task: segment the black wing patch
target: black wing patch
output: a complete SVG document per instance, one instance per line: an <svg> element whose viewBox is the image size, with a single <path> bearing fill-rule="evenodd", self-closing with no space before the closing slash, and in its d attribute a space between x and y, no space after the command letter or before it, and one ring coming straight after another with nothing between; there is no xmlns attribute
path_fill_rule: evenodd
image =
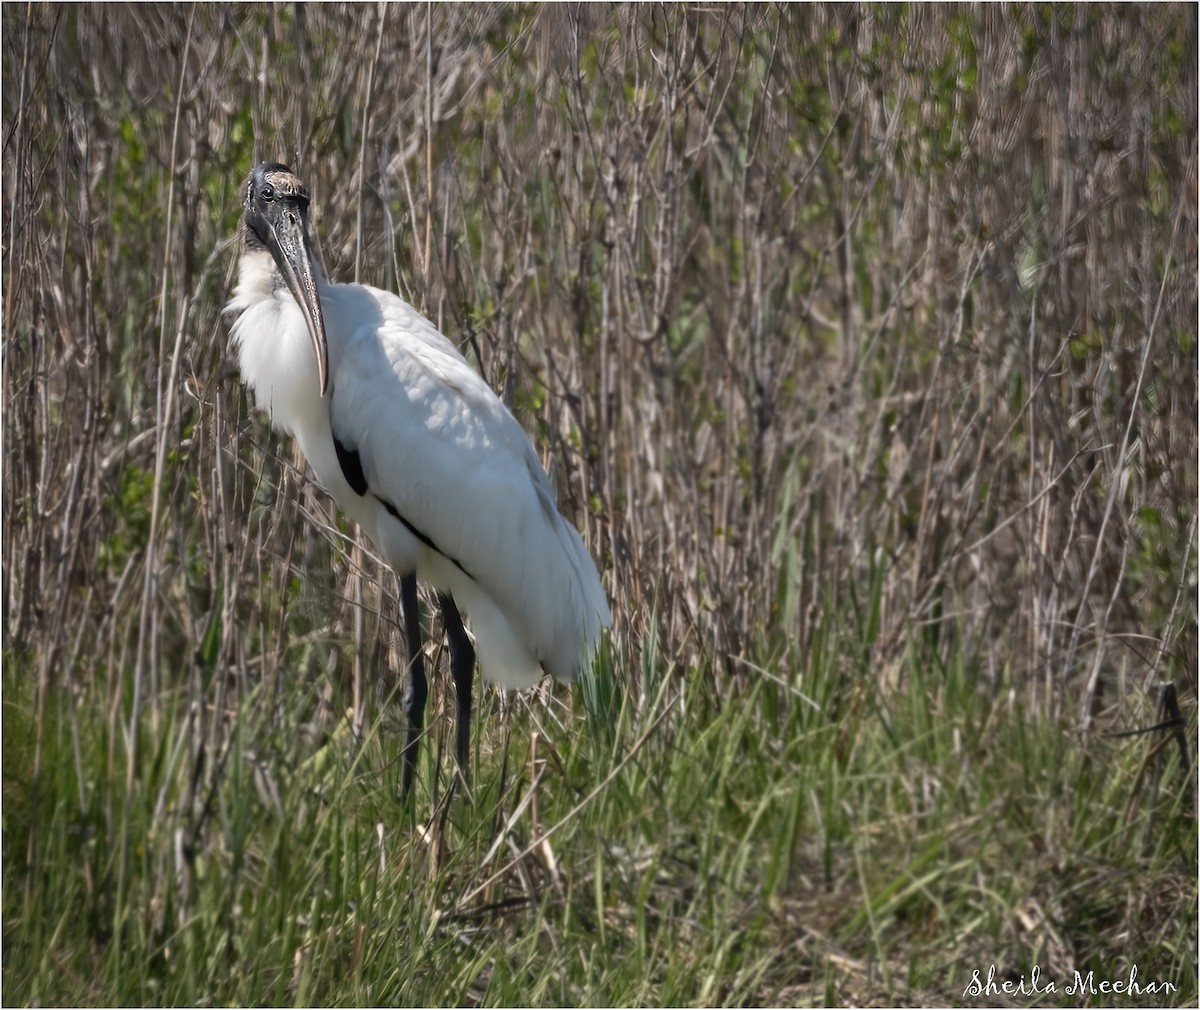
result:
<svg viewBox="0 0 1200 1010"><path fill-rule="evenodd" d="M342 472L351 489L359 496L365 496L368 491L368 486L359 451L345 447L335 435L333 439L336 453ZM437 546L431 538L416 527L404 517L392 503L376 494L376 498L389 514L398 521L415 537L428 548L444 556L469 578L473 578L460 562L448 555Z"/></svg>
<svg viewBox="0 0 1200 1010"><path fill-rule="evenodd" d="M362 467L360 455L356 450L347 448L339 441L335 435L333 439L337 457L344 476L351 489L360 497L365 495L368 489L368 485Z"/></svg>
<svg viewBox="0 0 1200 1010"><path fill-rule="evenodd" d="M389 514L403 525L408 531L428 548L448 559L469 578L474 579L458 560L450 556L440 549L432 539L416 527L399 512L394 505L382 497L375 495L376 498Z"/></svg>

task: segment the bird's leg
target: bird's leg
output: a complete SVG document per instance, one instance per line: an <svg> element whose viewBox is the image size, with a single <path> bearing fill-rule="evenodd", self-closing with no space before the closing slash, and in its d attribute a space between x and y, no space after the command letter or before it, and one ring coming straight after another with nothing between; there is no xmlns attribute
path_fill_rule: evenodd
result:
<svg viewBox="0 0 1200 1010"><path fill-rule="evenodd" d="M403 698L403 706L408 719L407 736L403 753L402 794L405 798L410 795L416 765L427 694L427 684L424 667L417 584L415 573L401 577L401 598L409 663L407 684Z"/></svg>
<svg viewBox="0 0 1200 1010"><path fill-rule="evenodd" d="M475 652L454 600L448 594L439 594L439 603L450 647L451 669L457 695L457 716L456 755L460 773L465 779L469 756L470 720L472 697L472 685L475 662Z"/></svg>

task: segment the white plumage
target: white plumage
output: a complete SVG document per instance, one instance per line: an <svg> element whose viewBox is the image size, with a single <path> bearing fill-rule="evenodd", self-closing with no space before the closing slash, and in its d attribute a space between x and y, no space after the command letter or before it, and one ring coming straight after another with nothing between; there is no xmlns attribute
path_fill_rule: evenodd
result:
<svg viewBox="0 0 1200 1010"><path fill-rule="evenodd" d="M226 311L239 314L232 328L241 373L275 427L294 436L318 480L367 534L399 575L415 574L464 608L476 639L482 676L505 687L525 688L537 682L543 668L561 681L572 681L592 654L601 630L612 622L596 569L577 531L558 511L553 490L526 433L476 371L427 319L394 294L368 286L330 283L322 277L307 248L307 192L283 165L264 165L253 172L246 186L246 242L237 287Z"/></svg>

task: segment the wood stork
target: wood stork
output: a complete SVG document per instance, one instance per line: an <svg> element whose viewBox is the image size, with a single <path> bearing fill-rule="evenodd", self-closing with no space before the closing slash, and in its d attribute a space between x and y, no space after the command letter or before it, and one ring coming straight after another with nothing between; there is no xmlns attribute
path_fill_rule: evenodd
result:
<svg viewBox="0 0 1200 1010"><path fill-rule="evenodd" d="M268 162L252 170L243 189L243 244L238 284L225 312L239 313L231 329L241 375L277 429L294 436L317 479L369 536L398 575L409 660L403 792L411 791L427 694L416 579L434 586L447 636L457 699L456 757L461 771L467 770L474 652L458 607L468 614L483 677L509 689L530 687L547 671L563 682L573 681L590 658L602 627L611 626L611 616L595 566L575 528L559 513L549 480L525 432L477 372L428 320L398 296L370 286L327 282L312 255L307 218L310 194L286 165Z"/></svg>

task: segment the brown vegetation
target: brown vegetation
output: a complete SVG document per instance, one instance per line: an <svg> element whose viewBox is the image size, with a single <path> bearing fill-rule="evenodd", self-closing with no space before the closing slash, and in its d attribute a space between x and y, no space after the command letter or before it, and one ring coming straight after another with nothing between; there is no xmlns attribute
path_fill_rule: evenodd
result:
<svg viewBox="0 0 1200 1010"><path fill-rule="evenodd" d="M636 696L652 644L660 673L707 678L723 693L768 674L801 685L813 643L832 640L848 706L912 677L913 663L968 657L980 688L1065 727L1130 729L1125 700L1172 680L1193 719L1196 663L1197 349L1197 13L1183 6L990 8L584 6L6 7L4 17L3 618L5 657L37 679L37 712L56 691L107 711L112 776L132 776L165 706L189 705L187 749L198 793L217 775L236 700L286 677L318 683L315 721L399 645L394 584L347 532L296 456L248 407L231 361L222 309L233 284L240 183L255 160L289 161L307 181L327 273L400 291L464 348L534 436L615 600L615 668Z"/></svg>
<svg viewBox="0 0 1200 1010"><path fill-rule="evenodd" d="M1193 538L1196 496L1196 202L1194 18L1179 8L964 13L842 9L354 8L287 11L79 8L5 11L5 626L10 649L35 649L43 685L60 687L104 656L133 671L150 703L183 674L219 612L222 670L257 660L242 649L260 582L283 585L302 557L288 546L311 528L294 504L327 511L287 466L252 458L242 396L230 370L221 306L229 290L238 184L252 158L291 160L310 179L328 272L400 289L467 347L548 449L572 512L608 573L630 662L651 630L683 670L711 656L725 677L744 678L766 642L784 672L798 662L826 612L881 582L868 640L881 677L909 635L965 638L992 683L1013 685L1053 711L1100 712L1120 698L1117 686L1191 675L1195 662Z"/></svg>

